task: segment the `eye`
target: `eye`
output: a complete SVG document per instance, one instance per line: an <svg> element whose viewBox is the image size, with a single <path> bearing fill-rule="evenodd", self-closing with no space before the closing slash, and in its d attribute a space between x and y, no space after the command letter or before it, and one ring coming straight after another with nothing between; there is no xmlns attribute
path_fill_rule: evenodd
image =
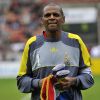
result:
<svg viewBox="0 0 100 100"><path fill-rule="evenodd" d="M49 13L48 13L43 16L47 18L51 16L51 14Z"/></svg>
<svg viewBox="0 0 100 100"><path fill-rule="evenodd" d="M45 16L43 17L47 18L51 16L52 15L55 17L60 17L60 14L58 13L48 13L43 15Z"/></svg>
<svg viewBox="0 0 100 100"><path fill-rule="evenodd" d="M53 16L58 17L61 15L57 13L53 13Z"/></svg>

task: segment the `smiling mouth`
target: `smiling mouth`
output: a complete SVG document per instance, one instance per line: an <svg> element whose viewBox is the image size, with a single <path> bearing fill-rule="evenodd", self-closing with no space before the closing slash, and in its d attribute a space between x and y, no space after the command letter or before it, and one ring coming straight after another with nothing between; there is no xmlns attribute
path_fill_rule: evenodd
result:
<svg viewBox="0 0 100 100"><path fill-rule="evenodd" d="M55 21L48 21L48 24L57 24L57 22Z"/></svg>
<svg viewBox="0 0 100 100"><path fill-rule="evenodd" d="M52 27L57 26L57 23L49 23L48 25Z"/></svg>
<svg viewBox="0 0 100 100"><path fill-rule="evenodd" d="M55 25L57 25L57 23L48 23L50 26L50 24Z"/></svg>

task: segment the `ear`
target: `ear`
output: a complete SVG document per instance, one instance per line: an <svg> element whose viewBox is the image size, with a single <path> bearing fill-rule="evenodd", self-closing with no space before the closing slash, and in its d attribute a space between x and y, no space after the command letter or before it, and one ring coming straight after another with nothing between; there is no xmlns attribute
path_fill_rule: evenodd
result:
<svg viewBox="0 0 100 100"><path fill-rule="evenodd" d="M65 16L63 16L62 21L63 25L65 22Z"/></svg>
<svg viewBox="0 0 100 100"><path fill-rule="evenodd" d="M41 25L43 25L43 17L41 17L40 20Z"/></svg>

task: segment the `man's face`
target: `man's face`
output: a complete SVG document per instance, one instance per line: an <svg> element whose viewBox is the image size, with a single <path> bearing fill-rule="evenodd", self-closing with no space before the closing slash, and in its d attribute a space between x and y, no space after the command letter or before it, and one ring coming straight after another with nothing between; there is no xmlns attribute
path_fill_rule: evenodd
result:
<svg viewBox="0 0 100 100"><path fill-rule="evenodd" d="M42 23L43 23L47 31L56 31L61 30L61 27L64 22L64 17L61 12L59 7L57 6L46 6L43 11Z"/></svg>

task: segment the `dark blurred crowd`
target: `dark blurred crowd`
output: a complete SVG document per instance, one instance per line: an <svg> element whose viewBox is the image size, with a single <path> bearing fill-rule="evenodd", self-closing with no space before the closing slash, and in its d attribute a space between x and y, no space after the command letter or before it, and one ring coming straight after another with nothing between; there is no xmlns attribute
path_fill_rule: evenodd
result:
<svg viewBox="0 0 100 100"><path fill-rule="evenodd" d="M0 56L2 60L6 60L7 58L7 54L9 51L12 52L14 47L12 44L23 43L25 43L29 37L30 38L32 36L37 34L41 32L42 30L41 24L40 22L41 10L43 6L47 3L46 0L40 0L42 1L34 0L10 0L9 7L8 5L2 6L0 8ZM20 46L15 46L18 47Z"/></svg>
<svg viewBox="0 0 100 100"><path fill-rule="evenodd" d="M69 1L63 0L0 0L0 61L3 60L16 60L18 56L18 53L22 54L23 49L27 40L32 36L39 34L43 31L44 28L43 27L41 24L40 18L42 14L42 8L49 2L53 2L61 4L63 2L64 5L65 1L67 2L73 2L73 0L67 0ZM78 0L74 0L76 1Z"/></svg>

